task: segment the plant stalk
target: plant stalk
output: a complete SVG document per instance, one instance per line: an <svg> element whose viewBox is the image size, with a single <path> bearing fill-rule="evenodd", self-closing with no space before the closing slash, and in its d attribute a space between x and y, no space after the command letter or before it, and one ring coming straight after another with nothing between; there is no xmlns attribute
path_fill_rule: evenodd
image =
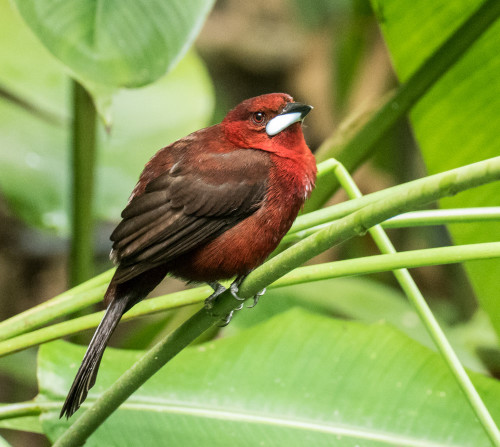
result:
<svg viewBox="0 0 500 447"><path fill-rule="evenodd" d="M12 419L17 418L32 416L36 416L40 415L42 411L39 403L34 401L29 401L20 403L6 404L0 405L0 420Z"/></svg>
<svg viewBox="0 0 500 447"><path fill-rule="evenodd" d="M385 221L381 224L384 229L391 228L400 228L426 226L470 223L500 221L500 207L477 207L475 208L467 208L445 209L415 211L402 214L389 219ZM328 222L315 226L311 226L306 229L295 232L290 231L284 238L279 250L299 241L323 228L332 224ZM334 212L335 205L329 208ZM314 211L307 216L314 215ZM313 222L312 218L309 222Z"/></svg>
<svg viewBox="0 0 500 447"><path fill-rule="evenodd" d="M90 305L94 304L102 298L108 283L110 281L115 269L112 269L99 275L43 303L5 320L0 323L0 341L8 339L27 332L65 315L79 311Z"/></svg>
<svg viewBox="0 0 500 447"><path fill-rule="evenodd" d="M470 170L484 169L490 172L491 180L500 179L500 156L491 159L420 179L368 195L299 217L290 231L291 235L286 236L283 242L285 243L302 231L309 232L309 226L313 227L322 224L336 225L334 221L377 201L385 201L394 195L403 196L411 191L428 188L432 184L437 185L454 176L462 177ZM46 324L55 319L82 309L97 302L101 299L105 289L114 272L114 268L40 305L26 311L0 323L0 341L14 337ZM325 174L331 173L334 165L333 160L328 160L320 164L320 172ZM321 229L314 228L314 235ZM299 234L301 240L305 238L303 234Z"/></svg>
<svg viewBox="0 0 500 447"><path fill-rule="evenodd" d="M96 111L90 95L78 82L73 81L73 113L72 136L72 183L71 206L71 237L69 276L69 282L71 286L77 285L92 277L94 272L93 255L93 230L94 226L93 209L94 176L96 152Z"/></svg>
<svg viewBox="0 0 500 447"><path fill-rule="evenodd" d="M378 194L379 200L365 202L360 199L356 199L345 203L356 202L366 204L361 208L307 237L291 247L278 254L263 265L255 269L242 284L239 292L242 297L252 296L257 292L298 266L329 248L352 237L365 234L369 228L394 216L426 205L441 198L454 195L464 190L500 179L500 156L486 160L422 179L417 182L411 182L392 189L393 195Z"/></svg>

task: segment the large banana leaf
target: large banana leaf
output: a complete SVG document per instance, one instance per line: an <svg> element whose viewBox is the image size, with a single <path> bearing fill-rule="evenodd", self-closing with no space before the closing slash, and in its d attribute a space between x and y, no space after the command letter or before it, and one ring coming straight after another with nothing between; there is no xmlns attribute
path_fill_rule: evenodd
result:
<svg viewBox="0 0 500 447"><path fill-rule="evenodd" d="M184 55L193 42L215 0L111 0L100 2L84 0L13 0L24 19L43 44L75 74L79 79L93 83L122 87L136 87L148 84L160 78Z"/></svg>
<svg viewBox="0 0 500 447"><path fill-rule="evenodd" d="M369 325L340 321L298 310L292 310L233 336L186 349L143 386L90 437L87 446L131 446L144 445L167 446L278 446L411 446L415 447L456 446L487 447L489 441L441 358L384 323ZM51 440L58 438L70 423L57 418L61 405L83 354L84 348L62 342L55 342L41 347L39 361L40 404L45 410L42 416L42 426ZM97 383L81 411L87 408L141 353L109 349L105 355ZM495 418L500 418L500 386L496 381L474 374L473 379Z"/></svg>

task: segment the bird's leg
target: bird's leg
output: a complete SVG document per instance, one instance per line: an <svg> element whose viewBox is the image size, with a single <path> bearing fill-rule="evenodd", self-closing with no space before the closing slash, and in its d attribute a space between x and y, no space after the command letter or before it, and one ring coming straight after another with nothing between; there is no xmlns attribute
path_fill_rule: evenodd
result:
<svg viewBox="0 0 500 447"><path fill-rule="evenodd" d="M209 282L210 287L212 287L214 291L205 301L205 308L209 310L212 309L215 301L222 293L226 291L226 288L219 283L215 281L213 282Z"/></svg>
<svg viewBox="0 0 500 447"><path fill-rule="evenodd" d="M230 287L230 291L232 295L236 300L241 301L245 301L245 298L240 298L238 295L239 287L246 277L248 275L241 275L236 278L233 282Z"/></svg>
<svg viewBox="0 0 500 447"><path fill-rule="evenodd" d="M216 282L213 282L208 284L214 289L214 293L209 297L205 301L205 308L210 309L213 305L213 301L222 293L226 290L223 286ZM237 295L239 286L243 281L247 275L243 275L236 278L234 282L230 285L230 291L232 295L236 300L240 301L245 301L245 299L241 298ZM223 323L219 326L224 327L228 325L234 316L234 312L238 311L242 309L244 304L242 302L240 306L233 310L223 318Z"/></svg>

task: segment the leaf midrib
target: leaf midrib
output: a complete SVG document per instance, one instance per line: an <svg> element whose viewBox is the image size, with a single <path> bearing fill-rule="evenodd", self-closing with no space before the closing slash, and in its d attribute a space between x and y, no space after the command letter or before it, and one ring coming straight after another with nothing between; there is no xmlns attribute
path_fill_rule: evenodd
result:
<svg viewBox="0 0 500 447"><path fill-rule="evenodd" d="M119 411L148 411L154 413L166 413L191 416L209 419L215 419L238 422L267 425L278 427L292 428L297 430L319 432L334 435L338 437L346 437L354 439L382 442L399 447L464 447L464 444L455 444L434 442L423 439L418 439L391 433L367 429L339 423L334 424L320 423L310 420L257 414L252 412L236 411L234 409L226 410L215 408L183 405L179 405L150 402L126 402L119 407ZM93 400L83 403L82 408L90 408L93 404ZM60 408L62 401L55 407ZM54 401L49 407L54 408Z"/></svg>

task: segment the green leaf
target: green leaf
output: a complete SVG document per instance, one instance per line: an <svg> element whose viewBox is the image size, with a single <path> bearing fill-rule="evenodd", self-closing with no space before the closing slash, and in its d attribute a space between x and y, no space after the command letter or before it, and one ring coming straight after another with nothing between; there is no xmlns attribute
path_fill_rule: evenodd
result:
<svg viewBox="0 0 500 447"><path fill-rule="evenodd" d="M387 322L414 340L436 351L435 346L416 313L402 292L376 281L366 278L338 278L306 284L302 284L270 290L261 298L262 303L249 312L237 312L230 325L224 328L224 334L233 335L243 328L250 327L287 310L295 306L326 315L338 315L366 323ZM488 373L487 369L478 356L478 349L493 349L497 346L495 333L488 321L481 319L482 313L469 321L451 327L441 320L440 324L461 361L465 366L477 372Z"/></svg>
<svg viewBox="0 0 500 447"><path fill-rule="evenodd" d="M213 5L214 0L192 0L187 2L183 0L110 0L103 2L95 2L84 0L13 0L23 18L43 44L75 74L81 81L120 87L136 87L148 84L158 79L163 75L181 59L193 42Z"/></svg>
<svg viewBox="0 0 500 447"><path fill-rule="evenodd" d="M189 53L173 71L157 82L141 89L121 90L114 96L111 112L113 116L113 127L109 134L101 127L100 140L101 144L98 161L96 206L98 218L109 220L117 220L145 164L157 150L194 131L206 126L211 117L214 106L214 95L211 80L202 61L193 53Z"/></svg>
<svg viewBox="0 0 500 447"><path fill-rule="evenodd" d="M29 416L25 417L21 417L10 419L0 420L0 428L6 429L13 430L25 431L35 433L43 433L41 424L38 416ZM0 442L0 447L3 445Z"/></svg>
<svg viewBox="0 0 500 447"><path fill-rule="evenodd" d="M358 323L339 321L297 310L293 310L234 336L186 349L142 387L89 438L87 446L114 445L126 446L155 445L253 446L257 445L320 446L444 446L454 445L479 447L491 445L440 357L385 324L364 325ZM51 440L57 439L70 423L58 419L59 409L83 354L83 348L61 342L55 342L41 347L39 359L40 405L44 411L42 417L43 428ZM107 349L97 382L89 397L86 407L124 371L141 353ZM500 418L500 387L497 381L474 374L474 381L494 416Z"/></svg>
<svg viewBox="0 0 500 447"><path fill-rule="evenodd" d="M67 212L69 192L68 165L68 135L66 110L69 99L69 82L60 65L36 40L5 0L0 0L0 39L6 42L19 42L15 45L0 45L0 85L59 118L57 122L50 122L34 113L29 112L0 97L0 165L0 188L12 211L29 224L64 234L68 233L68 219ZM181 137L206 125L210 120L214 104L214 96L210 78L201 60L193 53L189 53L171 73L150 86L139 89L117 91L111 109L114 119L109 134L101 127L99 138L99 157L97 171L96 215L102 220L116 220L145 163L158 149ZM18 45L23 47L22 53L18 49Z"/></svg>
<svg viewBox="0 0 500 447"><path fill-rule="evenodd" d="M411 115L411 121L428 170L432 174L499 155L500 151L500 134L498 130L498 117L500 113L500 59L497 54L500 43L500 22L497 21L462 58L430 91L416 106ZM372 0L399 79L404 82L418 67L482 2L463 0L448 2L397 0ZM496 330L500 335L500 302L498 298L498 279L500 275L500 260L488 260L467 264L466 268L482 306L489 315ZM462 244L500 240L500 226L496 222L449 226L454 242ZM493 206L499 204L500 184L491 184L442 201L442 206L449 208L464 206Z"/></svg>
<svg viewBox="0 0 500 447"><path fill-rule="evenodd" d="M18 15L12 8L8 0L0 0L0 44L0 85L5 89L29 101L36 106L44 109L63 120L69 118L65 105L69 85L67 76L63 72L61 65L45 48L33 35ZM5 118L2 112L2 123Z"/></svg>

